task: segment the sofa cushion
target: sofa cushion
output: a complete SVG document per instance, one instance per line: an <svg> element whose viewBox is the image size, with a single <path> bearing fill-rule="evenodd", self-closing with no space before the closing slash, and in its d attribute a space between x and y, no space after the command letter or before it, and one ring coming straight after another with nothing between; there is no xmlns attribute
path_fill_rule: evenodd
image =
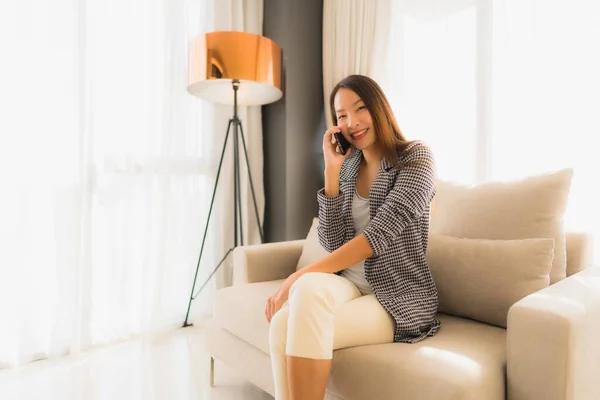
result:
<svg viewBox="0 0 600 400"><path fill-rule="evenodd" d="M594 254L594 237L591 233L573 232L566 232L567 271L567 276L570 276L587 268L593 266Z"/></svg>
<svg viewBox="0 0 600 400"><path fill-rule="evenodd" d="M334 351L334 356L328 390L347 399L397 399L400 395L411 400L430 399L504 399L504 378L506 358L506 330L501 328L462 318L438 314L443 328L434 336L415 344L397 343L368 346L358 346ZM215 328L225 330L268 355L269 326L264 316L264 307L269 296L273 294L284 280L231 286L217 291L215 298ZM336 325L350 326L355 316L343 311L343 305L335 321ZM352 319L343 322L340 318Z"/></svg>
<svg viewBox="0 0 600 400"><path fill-rule="evenodd" d="M323 258L329 254L321 245L318 239L317 227L318 225L318 218L313 218L311 227L305 241L303 249L300 257L297 264L296 270L303 268Z"/></svg>
<svg viewBox="0 0 600 400"><path fill-rule="evenodd" d="M462 185L439 180L436 185L436 190L430 228L432 232L462 238L500 239L553 238L555 242L553 264L550 276L551 284L566 277L566 253L563 217L565 212L573 173L573 169L565 169L557 172L529 177L518 181L492 182L474 186Z"/></svg>
<svg viewBox="0 0 600 400"><path fill-rule="evenodd" d="M501 328L461 318L438 314L442 327L436 335L415 344L396 343L348 348L335 351L327 390L336 397L347 399L376 399L380 400L397 399L426 400L430 399L445 400L455 399L468 400L505 400L506 330Z"/></svg>
<svg viewBox="0 0 600 400"><path fill-rule="evenodd" d="M273 281L236 285L216 290L214 301L214 320L217 325L235 335L269 355L269 325L265 316L265 306L268 298L280 288L284 280L277 280Z"/></svg>
<svg viewBox="0 0 600 400"><path fill-rule="evenodd" d="M513 304L524 297L548 286L553 257L553 239L492 240L486 239L471 239L457 238L431 233L429 239L427 258L439 294L439 312L468 318L506 328L508 311Z"/></svg>

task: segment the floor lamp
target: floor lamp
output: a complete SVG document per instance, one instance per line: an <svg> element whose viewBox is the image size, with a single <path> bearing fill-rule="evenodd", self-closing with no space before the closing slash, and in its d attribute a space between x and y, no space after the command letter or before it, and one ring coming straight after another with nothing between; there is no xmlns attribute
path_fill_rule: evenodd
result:
<svg viewBox="0 0 600 400"><path fill-rule="evenodd" d="M188 93L214 103L233 105L233 116L229 119L220 159L211 201L184 324L184 328L191 325L188 321L192 302L206 285L232 251L239 245L244 245L242 223L242 209L240 179L240 140L248 171L248 176L261 242L264 241L250 169L246 145L241 121L238 116L238 105L248 106L269 104L276 101L282 97L281 82L281 48L273 41L262 36L244 32L226 31L219 31L205 34L195 38L190 42L188 72ZM214 203L224 157L231 132L233 137L234 229L234 243L197 292L196 283Z"/></svg>

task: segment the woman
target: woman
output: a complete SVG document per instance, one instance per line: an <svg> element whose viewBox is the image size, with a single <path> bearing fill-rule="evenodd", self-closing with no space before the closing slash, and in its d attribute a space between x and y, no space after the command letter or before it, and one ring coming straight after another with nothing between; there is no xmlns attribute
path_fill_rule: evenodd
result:
<svg viewBox="0 0 600 400"><path fill-rule="evenodd" d="M321 245L332 254L291 275L268 301L265 312L270 325L270 346L277 400L292 399L323 399L330 369L333 349L345 347L396 342L415 343L438 332L441 323L435 318L438 304L437 291L426 261L430 203L434 195L435 172L433 154L423 143L406 141L400 130L383 91L375 81L365 76L351 75L337 84L330 95L331 118L336 126L326 131L323 138L323 149L325 161L325 187L318 192L319 214L318 234ZM344 303L346 307L351 307L356 319L366 322L352 328L336 326L334 341L334 315ZM343 156L332 135L340 131L353 148Z"/></svg>

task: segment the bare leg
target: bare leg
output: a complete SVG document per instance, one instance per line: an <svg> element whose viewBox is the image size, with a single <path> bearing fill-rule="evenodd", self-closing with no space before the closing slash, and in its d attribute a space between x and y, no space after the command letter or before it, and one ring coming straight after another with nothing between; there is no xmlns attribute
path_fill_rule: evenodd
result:
<svg viewBox="0 0 600 400"><path fill-rule="evenodd" d="M331 366L331 359L317 359L289 356L287 358L287 368L289 391L291 400L323 400Z"/></svg>

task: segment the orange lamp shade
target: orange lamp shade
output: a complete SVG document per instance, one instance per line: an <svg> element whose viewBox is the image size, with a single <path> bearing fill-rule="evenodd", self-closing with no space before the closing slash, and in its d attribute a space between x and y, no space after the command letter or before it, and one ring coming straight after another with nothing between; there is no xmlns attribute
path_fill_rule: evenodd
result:
<svg viewBox="0 0 600 400"><path fill-rule="evenodd" d="M237 98L239 105L262 105L274 102L282 97L282 52L279 45L266 37L249 33L233 31L218 31L204 34L195 38L190 42L188 71L188 92L193 95L215 103L226 104L233 104L234 98L232 87L232 80L240 80Z"/></svg>

